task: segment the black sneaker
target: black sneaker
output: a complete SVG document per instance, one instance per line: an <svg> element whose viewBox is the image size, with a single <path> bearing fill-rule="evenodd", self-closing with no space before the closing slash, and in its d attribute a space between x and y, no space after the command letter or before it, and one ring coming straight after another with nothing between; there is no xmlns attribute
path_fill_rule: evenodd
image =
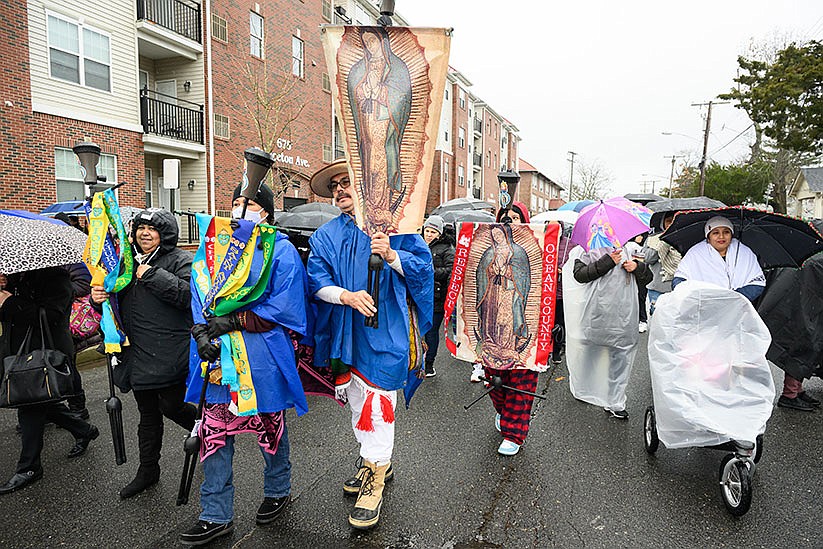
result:
<svg viewBox="0 0 823 549"><path fill-rule="evenodd" d="M799 396L793 398L789 398L785 396L780 396L777 402L777 406L801 411L814 412L816 407L812 404L806 401Z"/></svg>
<svg viewBox="0 0 823 549"><path fill-rule="evenodd" d="M807 403L818 408L821 404L821 400L815 398L810 395L805 391L798 393L798 398Z"/></svg>
<svg viewBox="0 0 823 549"><path fill-rule="evenodd" d="M624 420L628 420L628 413L624 410L613 410L608 408L604 408L604 411L609 414L613 417L619 419Z"/></svg>
<svg viewBox="0 0 823 549"><path fill-rule="evenodd" d="M193 546L197 546L206 544L217 538L232 532L234 527L233 520L226 524L214 523L201 520L194 527L180 534L179 539L183 545Z"/></svg>
<svg viewBox="0 0 823 549"><path fill-rule="evenodd" d="M425 366L425 377L430 378L430 377L434 377L436 376L436 372L434 367L433 364L428 364L428 362Z"/></svg>
<svg viewBox="0 0 823 549"><path fill-rule="evenodd" d="M273 498L265 497L257 512L256 519L256 523L259 525L263 525L271 523L280 515L290 502L290 496L289 495L279 498Z"/></svg>

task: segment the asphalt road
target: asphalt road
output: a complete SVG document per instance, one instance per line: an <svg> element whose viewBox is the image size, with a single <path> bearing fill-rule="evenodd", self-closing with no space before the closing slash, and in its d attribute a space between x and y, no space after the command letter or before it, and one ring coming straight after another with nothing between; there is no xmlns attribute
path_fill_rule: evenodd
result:
<svg viewBox="0 0 823 549"><path fill-rule="evenodd" d="M727 513L720 499L717 475L723 452L708 449L660 450L655 457L647 457L642 444L642 412L652 402L646 352L639 352L630 383L627 422L611 419L599 408L575 401L569 392L565 365L541 375L539 389L548 399L535 404L529 438L518 455L508 459L495 453L501 437L493 427L493 409L488 398L466 412L462 407L480 393L482 387L468 383L469 365L446 357L441 348L436 377L423 383L409 410L398 408L394 481L388 485L379 528L367 533L352 532L345 519L354 501L342 495L341 482L353 472L358 450L350 428L350 413L326 398L310 397L310 412L301 418L288 414L293 466L292 505L276 523L258 528L253 519L262 497L262 460L253 437L239 437L235 459L235 532L210 546L221 548L289 547L313 549L332 547L396 548L649 547L823 547L820 523L823 512L820 453L823 412L805 413L776 408L767 429L764 455L753 480L754 498L750 512L738 520ZM182 464L183 431L168 421L161 483L135 499L120 502L117 494L136 471L136 407L132 395L123 395L129 462L115 467L108 422L104 408L107 386L104 368L96 367L82 372L93 420L102 432L84 457L71 461L64 456L73 443L69 433L47 426L42 480L20 492L0 497L0 547L178 547L177 535L195 523L199 511L197 487L188 506L176 507L175 500ZM12 475L19 450L14 411L0 411L0 476ZM806 382L811 394L823 398L823 381ZM776 386L782 387L782 371L774 370ZM194 486L203 478L199 467Z"/></svg>

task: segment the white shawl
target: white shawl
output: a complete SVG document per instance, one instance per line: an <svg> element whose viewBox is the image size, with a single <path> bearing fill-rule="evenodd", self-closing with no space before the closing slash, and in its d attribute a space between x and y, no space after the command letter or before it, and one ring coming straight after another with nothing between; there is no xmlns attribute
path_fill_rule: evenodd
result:
<svg viewBox="0 0 823 549"><path fill-rule="evenodd" d="M760 267L756 256L750 248L733 238L724 258L705 240L689 249L681 261L673 277L710 283L724 288L734 290L750 285L765 286L765 277Z"/></svg>

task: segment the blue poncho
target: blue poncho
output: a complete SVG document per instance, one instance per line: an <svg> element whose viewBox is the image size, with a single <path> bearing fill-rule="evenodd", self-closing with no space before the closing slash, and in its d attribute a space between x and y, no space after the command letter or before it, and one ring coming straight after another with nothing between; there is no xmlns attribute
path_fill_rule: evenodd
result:
<svg viewBox="0 0 823 549"><path fill-rule="evenodd" d="M428 247L418 234L407 234L390 236L391 246L399 256L405 277L400 275L386 264L380 273L380 292L378 302L378 328L365 327L365 316L350 307L330 304L319 300L315 330L315 365L328 368L332 359L338 359L356 369L371 383L384 390L395 390L405 387L409 371L409 350L410 334L408 300L417 310L418 327L422 335L432 327L433 299L433 268L431 255ZM310 296L326 286L339 286L351 291L367 290L368 260L371 253L371 238L357 227L349 215L342 214L318 229L310 239L311 253L308 260L309 290Z"/></svg>
<svg viewBox="0 0 823 549"><path fill-rule="evenodd" d="M277 324L273 330L260 333L242 331L251 366L251 373L257 399L257 408L259 413L272 413L293 407L299 415L306 414L308 407L296 367L294 347L286 329L292 330L304 336L307 335L306 302L307 277L298 253L285 235L278 233L275 244L271 275L266 291L253 303L237 311L249 310L264 320ZM202 386L201 361L193 339L190 346L190 367L186 400L193 403L199 400ZM227 403L231 401L228 386L209 383L205 399L209 403ZM192 310L195 323L203 323L202 306L193 288Z"/></svg>

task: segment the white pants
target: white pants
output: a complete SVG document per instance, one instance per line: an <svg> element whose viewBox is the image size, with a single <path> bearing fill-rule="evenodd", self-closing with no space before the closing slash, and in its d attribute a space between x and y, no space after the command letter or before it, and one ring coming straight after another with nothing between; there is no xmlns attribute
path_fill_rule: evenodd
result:
<svg viewBox="0 0 823 549"><path fill-rule="evenodd" d="M355 436L361 446L360 455L363 459L379 466L390 462L393 450L395 431L395 422L387 423L383 418L380 401L382 396L389 399L393 411L396 407L397 391L384 391L370 387L354 374L352 380L346 391L352 414L352 425ZM374 431L363 431L357 428L367 398L369 393L374 393L372 400L371 418Z"/></svg>

